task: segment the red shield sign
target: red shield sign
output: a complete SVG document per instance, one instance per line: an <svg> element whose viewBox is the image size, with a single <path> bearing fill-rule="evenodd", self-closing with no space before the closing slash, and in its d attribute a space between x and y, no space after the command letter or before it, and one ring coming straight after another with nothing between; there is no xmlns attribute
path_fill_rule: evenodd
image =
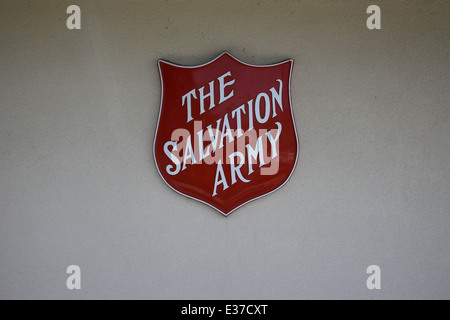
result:
<svg viewBox="0 0 450 320"><path fill-rule="evenodd" d="M154 157L159 173L168 186L179 193L202 202L216 209L226 216L246 203L275 191L285 184L294 171L298 156L298 143L290 96L290 84L293 61L289 60L271 65L257 66L243 63L226 52L210 62L197 66L183 66L160 60L159 67L162 88L160 112L154 143Z"/></svg>

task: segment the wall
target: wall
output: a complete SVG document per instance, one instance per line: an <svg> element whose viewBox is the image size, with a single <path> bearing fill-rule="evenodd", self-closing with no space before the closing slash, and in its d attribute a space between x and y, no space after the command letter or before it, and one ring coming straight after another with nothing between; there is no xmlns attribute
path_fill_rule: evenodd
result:
<svg viewBox="0 0 450 320"><path fill-rule="evenodd" d="M450 202L450 142L449 1L167 1L9 1L0 4L0 298L53 298L252 299L348 298L367 299L414 298L450 298L449 254ZM267 64L293 57L292 99L301 146L299 164L291 180L276 193L251 203L226 218L209 207L170 191L158 174L151 154L159 107L160 87L157 60L163 58L179 64L194 65L209 61L225 50L251 64ZM82 30L66 29L66 7L72 3L82 7ZM66 268L73 263L82 269L82 289L71 291L66 288ZM382 30L366 29L366 9L371 3L381 6ZM382 290L368 290L366 268L373 263L381 266Z"/></svg>

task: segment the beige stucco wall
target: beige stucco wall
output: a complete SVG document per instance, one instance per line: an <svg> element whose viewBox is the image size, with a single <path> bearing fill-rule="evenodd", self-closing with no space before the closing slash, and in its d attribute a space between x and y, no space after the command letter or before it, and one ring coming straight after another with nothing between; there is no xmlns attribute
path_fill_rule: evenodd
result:
<svg viewBox="0 0 450 320"><path fill-rule="evenodd" d="M450 178L449 1L437 1L93 1L11 1L0 1L0 298L213 298L217 299L272 298L450 298L449 266ZM226 218L205 205L181 196L169 189L160 178L152 158L152 143L159 109L160 89L157 60L161 58L185 65L205 63L225 50L251 64L265 64L293 58L292 99L301 144L299 164L290 182L274 194L247 205ZM73 263L82 269L82 290L72 292L66 288L66 268ZM366 268L373 263L382 267L382 289L370 291L366 286ZM366 7L372 3L381 6L382 30L366 29ZM69 31L66 26L68 4L78 4L82 11L82 29Z"/></svg>

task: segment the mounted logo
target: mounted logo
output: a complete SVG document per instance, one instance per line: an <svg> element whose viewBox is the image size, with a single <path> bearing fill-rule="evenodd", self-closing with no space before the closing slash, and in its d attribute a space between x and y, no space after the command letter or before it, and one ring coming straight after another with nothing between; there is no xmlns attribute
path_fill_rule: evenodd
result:
<svg viewBox="0 0 450 320"><path fill-rule="evenodd" d="M162 91L160 111L154 144L154 158L161 177L171 188L179 193L202 202L216 209L226 216L244 204L275 191L285 184L294 171L298 156L298 147L297 134L293 116L290 98L290 83L293 61L289 60L271 65L257 66L243 63L226 52L210 62L197 66L180 66L160 59L159 63Z"/></svg>

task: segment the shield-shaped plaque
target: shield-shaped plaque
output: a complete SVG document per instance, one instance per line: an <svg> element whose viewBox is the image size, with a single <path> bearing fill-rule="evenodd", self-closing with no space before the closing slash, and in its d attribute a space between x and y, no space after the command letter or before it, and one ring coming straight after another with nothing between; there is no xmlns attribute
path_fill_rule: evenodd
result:
<svg viewBox="0 0 450 320"><path fill-rule="evenodd" d="M211 206L226 216L238 208L251 201L273 192L283 186L293 174L298 156L298 142L290 95L290 84L293 65L293 59L270 65L251 65L240 61L226 52L206 64L195 66L182 66L163 60L158 61L161 81L161 101L159 117L154 142L154 157L159 173L168 186L177 192Z"/></svg>

